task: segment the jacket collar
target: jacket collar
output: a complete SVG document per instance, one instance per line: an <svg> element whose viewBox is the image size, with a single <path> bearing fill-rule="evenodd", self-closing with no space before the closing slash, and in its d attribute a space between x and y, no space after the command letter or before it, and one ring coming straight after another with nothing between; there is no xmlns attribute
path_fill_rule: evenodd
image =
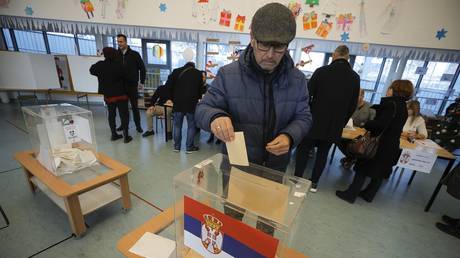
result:
<svg viewBox="0 0 460 258"><path fill-rule="evenodd" d="M332 61L330 65L341 63L345 63L349 66L351 67L351 66L347 59L341 58L339 58L337 59L333 61Z"/></svg>
<svg viewBox="0 0 460 258"><path fill-rule="evenodd" d="M129 45L127 47L126 54L131 51L131 49ZM118 49L119 53L122 54L123 54L123 52L119 47Z"/></svg>

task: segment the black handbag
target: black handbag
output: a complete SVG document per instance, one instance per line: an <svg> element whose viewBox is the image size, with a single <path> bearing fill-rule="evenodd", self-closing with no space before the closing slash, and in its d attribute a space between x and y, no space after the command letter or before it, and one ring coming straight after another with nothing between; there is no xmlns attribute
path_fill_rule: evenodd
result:
<svg viewBox="0 0 460 258"><path fill-rule="evenodd" d="M379 146L380 137L387 129L391 123L391 121L378 136L372 137L371 133L368 131L363 135L359 136L348 143L347 147L347 151L349 155L355 158L364 159L372 159L375 155ZM396 106L393 101L394 110L392 120L393 120L396 114Z"/></svg>

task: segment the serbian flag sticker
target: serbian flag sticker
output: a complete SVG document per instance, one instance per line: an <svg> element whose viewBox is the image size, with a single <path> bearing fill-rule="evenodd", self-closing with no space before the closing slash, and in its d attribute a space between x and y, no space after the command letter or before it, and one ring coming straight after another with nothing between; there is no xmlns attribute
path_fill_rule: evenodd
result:
<svg viewBox="0 0 460 258"><path fill-rule="evenodd" d="M205 257L229 257L260 258L264 257L271 258L275 257L279 241L271 236L245 224L221 212L188 197L184 195L184 244L199 254Z"/></svg>

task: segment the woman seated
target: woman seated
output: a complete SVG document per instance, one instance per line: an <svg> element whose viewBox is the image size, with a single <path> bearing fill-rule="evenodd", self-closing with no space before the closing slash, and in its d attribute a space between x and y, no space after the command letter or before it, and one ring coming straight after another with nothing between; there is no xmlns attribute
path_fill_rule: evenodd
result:
<svg viewBox="0 0 460 258"><path fill-rule="evenodd" d="M426 139L428 135L424 118L420 115L420 104L417 100L412 100L407 103L408 118L403 128L402 136L407 138L411 142L417 139Z"/></svg>

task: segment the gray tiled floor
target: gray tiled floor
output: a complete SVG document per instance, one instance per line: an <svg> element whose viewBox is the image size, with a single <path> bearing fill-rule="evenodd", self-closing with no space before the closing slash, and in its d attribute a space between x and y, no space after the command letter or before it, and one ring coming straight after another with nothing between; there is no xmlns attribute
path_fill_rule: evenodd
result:
<svg viewBox="0 0 460 258"><path fill-rule="evenodd" d="M404 173L401 177L399 172L385 184L374 202L370 204L358 200L353 206L334 197L334 190L346 188L352 177L352 172L342 170L338 165L339 156L337 153L334 163L326 169L321 180L318 193L309 195L307 205L299 217L299 228L293 246L311 257L317 258L418 257L459 257L460 249L460 240L441 233L433 225L445 213L460 217L460 201L454 199L442 190L429 214L422 211L446 163L438 162L431 175L423 174L417 175L411 187L406 186L410 173ZM219 146L204 143L208 133L203 133L200 140L201 150L191 155L172 153L172 142L165 143L162 133L144 140L132 130L134 141L128 145L121 142L113 143L109 141L104 108L92 105L99 150L132 167L133 171L129 177L131 190L150 202L162 208L169 207L173 201L172 178L182 170L218 152ZM41 193L31 194L28 189L21 168L0 174L0 203L12 223L9 227L0 231L0 257L27 257L67 237L71 234L66 215L45 196ZM157 210L132 196L133 207L127 214L121 213L121 204L116 203L88 215L85 219L90 227L85 236L79 239L72 238L43 252L35 257L121 257L116 248L116 244L122 235L143 223L153 215L158 214ZM30 148L28 137L20 128L24 128L21 114L15 104L0 104L1 117L0 122L0 172L19 167L13 158L13 153ZM5 223L0 218L0 227ZM293 173L291 167L287 173Z"/></svg>

